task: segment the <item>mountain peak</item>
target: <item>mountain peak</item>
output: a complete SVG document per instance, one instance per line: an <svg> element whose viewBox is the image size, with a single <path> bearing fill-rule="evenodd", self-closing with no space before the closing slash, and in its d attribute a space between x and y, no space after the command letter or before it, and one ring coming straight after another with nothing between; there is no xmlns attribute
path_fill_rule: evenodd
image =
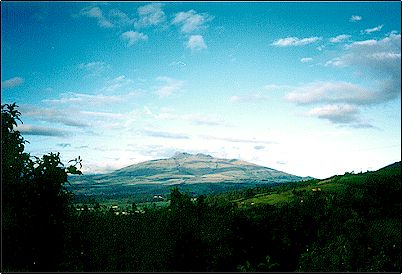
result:
<svg viewBox="0 0 402 274"><path fill-rule="evenodd" d="M187 158L191 156L194 156L198 158L214 158L210 155L204 154L202 153L192 154L184 152L175 152L175 153L172 158L177 158L175 159L182 158Z"/></svg>
<svg viewBox="0 0 402 274"><path fill-rule="evenodd" d="M175 155L174 153L173 158L186 158L190 156L191 156L191 154L184 152L175 152Z"/></svg>

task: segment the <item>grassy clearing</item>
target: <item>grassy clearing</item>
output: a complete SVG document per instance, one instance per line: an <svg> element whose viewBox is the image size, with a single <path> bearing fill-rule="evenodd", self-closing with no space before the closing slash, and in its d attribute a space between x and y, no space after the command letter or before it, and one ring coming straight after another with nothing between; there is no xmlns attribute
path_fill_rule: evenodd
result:
<svg viewBox="0 0 402 274"><path fill-rule="evenodd" d="M239 207L252 206L260 204L268 204L272 205L290 202L297 197L293 194L292 190L287 190L282 192L274 191L265 193L261 193L257 194L252 197L244 198L232 201L236 203ZM322 181L314 182L306 186L296 187L293 189L296 191L311 191L318 188L322 191L335 192L340 190L346 187L346 183L349 183L349 180L342 181L331 179L327 179Z"/></svg>

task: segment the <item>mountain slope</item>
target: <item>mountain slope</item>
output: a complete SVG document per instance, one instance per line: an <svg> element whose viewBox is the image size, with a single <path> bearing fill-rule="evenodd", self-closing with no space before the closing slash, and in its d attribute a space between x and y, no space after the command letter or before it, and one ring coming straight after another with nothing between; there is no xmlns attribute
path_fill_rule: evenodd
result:
<svg viewBox="0 0 402 274"><path fill-rule="evenodd" d="M122 176L131 178L142 182L146 181L151 183L156 182L165 184L194 183L218 183L231 181L256 180L262 180L276 182L274 183L289 181L297 181L303 178L265 167L260 166L240 160L232 159L223 159L215 158L209 155L201 154L194 155L186 153L176 153L172 158L148 161L123 168L112 173L111 176Z"/></svg>
<svg viewBox="0 0 402 274"><path fill-rule="evenodd" d="M266 167L260 166L240 160L234 159L225 159L215 158L209 155L201 154L176 153L173 157L166 159L161 159L148 161L125 167L108 174L90 175L77 176L70 179L71 184L68 188L78 195L89 195L114 197L131 195L145 197L158 193L163 194L169 193L172 186L177 185L182 189L197 194L215 193L235 189L247 187L254 187L259 184L274 184L304 180L304 178Z"/></svg>

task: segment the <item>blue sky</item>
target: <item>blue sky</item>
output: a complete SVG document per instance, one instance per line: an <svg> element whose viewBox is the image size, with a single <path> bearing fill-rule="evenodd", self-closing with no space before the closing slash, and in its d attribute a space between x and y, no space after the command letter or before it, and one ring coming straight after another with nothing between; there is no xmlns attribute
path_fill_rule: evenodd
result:
<svg viewBox="0 0 402 274"><path fill-rule="evenodd" d="M401 159L401 4L397 2L160 2L2 2L1 85L2 104L16 102L20 107L24 124L17 127L30 142L26 147L27 151L36 156L58 151L65 162L80 155L84 165L83 170L85 174L106 172L146 160L171 157L176 151L204 153L223 158L237 158L298 175L323 178L344 172L374 170Z"/></svg>

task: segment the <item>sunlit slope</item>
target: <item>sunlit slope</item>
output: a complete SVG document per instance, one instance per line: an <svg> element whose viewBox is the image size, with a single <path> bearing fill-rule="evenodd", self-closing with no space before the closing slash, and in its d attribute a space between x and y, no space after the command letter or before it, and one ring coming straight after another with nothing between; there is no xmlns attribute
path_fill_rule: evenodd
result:
<svg viewBox="0 0 402 274"><path fill-rule="evenodd" d="M240 160L234 159L225 159L213 158L211 155L199 154L194 155L185 153L176 153L174 157L165 159L149 161L130 166L114 172L110 175L135 179L135 181L144 182L161 182L165 184L215 182L250 180L261 180L279 182L299 181L303 178L265 167L260 166Z"/></svg>
<svg viewBox="0 0 402 274"><path fill-rule="evenodd" d="M375 171L356 174L350 173L339 176L335 176L321 180L312 180L284 185L283 187L265 192L266 193L259 193L249 197L234 200L232 201L237 203L239 207L256 206L260 204L272 204L270 205L285 203L297 199L301 202L303 202L303 195L308 192L335 192L344 191L348 186L357 188L362 187L369 182L371 176L380 176L386 180L401 175L401 162L397 162Z"/></svg>
<svg viewBox="0 0 402 274"><path fill-rule="evenodd" d="M253 186L257 184L273 184L300 181L304 178L266 167L260 166L240 160L234 159L225 159L215 158L209 155L201 154L176 153L173 157L166 159L161 159L148 161L129 166L115 171L109 174L81 176L72 179L74 191L81 193L96 194L120 193L126 191L135 191L137 193L168 191L168 187L175 185L185 186L191 191L197 189L196 193L209 192L213 189L224 189L223 185L228 185L243 184Z"/></svg>

